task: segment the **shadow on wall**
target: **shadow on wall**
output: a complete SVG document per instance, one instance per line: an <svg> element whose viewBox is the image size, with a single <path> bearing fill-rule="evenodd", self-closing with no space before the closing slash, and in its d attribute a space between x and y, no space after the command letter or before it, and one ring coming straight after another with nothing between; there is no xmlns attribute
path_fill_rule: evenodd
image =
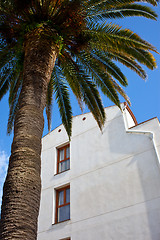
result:
<svg viewBox="0 0 160 240"><path fill-rule="evenodd" d="M120 180L115 180L115 187L119 193L121 190L123 201L122 208L128 208L130 212L130 216L127 221L131 221L127 223L128 227L128 234L132 234L128 239L126 234L126 239L147 240L159 240L160 238L160 173L157 162L157 157L154 148L152 140L147 135L141 134L126 133L124 126L123 117L116 120L110 122L106 129L104 130L108 132L109 145L109 149L113 157L113 161L115 161L115 168L117 168L119 163L119 176L115 176ZM119 223L115 223L120 225L117 229L121 229L121 223L123 226L123 221L119 221Z"/></svg>

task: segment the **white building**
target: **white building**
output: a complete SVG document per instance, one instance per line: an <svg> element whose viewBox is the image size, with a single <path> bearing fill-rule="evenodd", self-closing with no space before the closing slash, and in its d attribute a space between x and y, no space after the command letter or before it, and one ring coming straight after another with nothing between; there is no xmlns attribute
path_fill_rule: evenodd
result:
<svg viewBox="0 0 160 240"><path fill-rule="evenodd" d="M102 133L99 129L91 113L80 115L73 118L73 125L72 136L70 144L64 127L61 125L43 138L42 143L42 193L39 220L38 240L99 240L160 240L160 170L159 166L160 146L160 126L157 118L152 119L138 125L131 111L127 105L122 103L122 112L116 106L106 108L107 120Z"/></svg>

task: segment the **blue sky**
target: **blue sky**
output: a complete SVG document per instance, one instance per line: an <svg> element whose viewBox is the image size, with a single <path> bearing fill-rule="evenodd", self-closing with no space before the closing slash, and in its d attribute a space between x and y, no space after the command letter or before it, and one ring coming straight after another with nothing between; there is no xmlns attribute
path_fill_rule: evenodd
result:
<svg viewBox="0 0 160 240"><path fill-rule="evenodd" d="M160 59L160 55L154 54L157 61L158 68L153 71L146 69L148 76L147 81L142 80L140 77L130 70L120 65L128 79L129 85L125 90L130 98L132 104L131 108L138 122L139 123L149 119L157 116L160 121ZM135 18L128 18L120 20L113 21L118 24L124 28L128 28L132 30L138 34L143 38L153 44L157 49L160 53L160 18L156 21L150 20L143 18L133 17ZM1 100L0 105L1 114L0 117L0 201L1 203L2 192L2 188L7 168L8 160L10 153L11 146L13 135L7 136L6 132L7 126L7 122L9 110L8 105L8 94ZM59 116L58 109L56 104L54 104L52 118L52 129L62 123ZM71 94L72 105L73 109L73 116L81 113L79 108L73 95ZM102 96L104 106L106 107L112 105L113 105L108 99ZM47 134L47 121L45 120L44 136ZM154 9L160 17L160 6ZM85 108L84 112L88 110ZM121 101L125 101L122 98Z"/></svg>

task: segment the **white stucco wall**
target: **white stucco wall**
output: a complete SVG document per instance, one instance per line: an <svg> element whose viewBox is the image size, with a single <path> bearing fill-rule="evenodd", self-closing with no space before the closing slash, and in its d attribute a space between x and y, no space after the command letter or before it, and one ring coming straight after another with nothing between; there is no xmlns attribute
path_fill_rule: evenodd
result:
<svg viewBox="0 0 160 240"><path fill-rule="evenodd" d="M123 113L116 107L112 107L106 108L107 120L102 133L99 129L95 121L90 113L78 116L73 118L73 130L70 144L71 152L71 169L63 173L56 175L56 147L60 146L69 141L62 124L42 139L42 195L39 219L38 240L59 240L69 236L73 240L132 240L160 240L160 172L157 152L160 147L160 130L158 121L152 120L149 123L136 126L124 105L122 105ZM62 223L54 224L55 206L55 189L70 182L71 214L71 220ZM135 126L129 129L130 126ZM86 117L84 121L82 119Z"/></svg>

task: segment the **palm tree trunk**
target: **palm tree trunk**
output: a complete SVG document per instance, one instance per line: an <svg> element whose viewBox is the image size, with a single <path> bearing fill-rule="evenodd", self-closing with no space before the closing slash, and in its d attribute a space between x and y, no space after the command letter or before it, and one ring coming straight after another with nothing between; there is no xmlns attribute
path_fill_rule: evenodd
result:
<svg viewBox="0 0 160 240"><path fill-rule="evenodd" d="M37 222L40 202L41 182L40 176L41 168L41 139L44 125L43 112L46 101L46 94L47 88L58 52L57 48L46 38L42 37L36 33L34 33L26 38L24 67L23 84L19 104L19 109L16 115L14 130L14 137L12 145L8 171L3 191L3 195L1 217L1 228L0 239L3 240L19 239L24 240L35 240L37 237Z"/></svg>

